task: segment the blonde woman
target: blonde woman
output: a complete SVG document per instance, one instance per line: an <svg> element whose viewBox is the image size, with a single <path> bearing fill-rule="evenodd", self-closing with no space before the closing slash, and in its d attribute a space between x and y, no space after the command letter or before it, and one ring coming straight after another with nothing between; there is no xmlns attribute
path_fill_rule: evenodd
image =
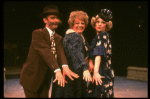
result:
<svg viewBox="0 0 150 99"><path fill-rule="evenodd" d="M85 29L86 28L88 24L88 20L89 18L86 12L80 11L72 11L70 14L69 18L68 23L70 27L66 32L66 34L63 40L63 44L65 53L70 70L79 75L79 78L75 79L73 80L75 81L70 80L70 78L66 76L65 79L68 83L66 84L64 88L59 87L58 85L54 86L53 87L52 97L56 98L60 97L67 98L81 98L85 97L86 89L86 82L84 81L92 81L92 79L90 73L88 69L89 67L88 62L85 61L88 59L87 55L88 45L83 35L82 34Z"/></svg>
<svg viewBox="0 0 150 99"><path fill-rule="evenodd" d="M92 17L91 22L92 27L96 30L96 37L92 40L91 45L89 48L89 52L88 50L90 60L89 61L89 69L90 71L93 75L93 85L91 82L88 88L88 96L91 97L99 97L103 98L114 97L113 88L114 76L114 72L111 63L111 51L112 45L111 47L110 37L109 33L107 33L112 27L112 20L111 22L112 16L112 12L107 9L102 9L100 13L94 17Z"/></svg>

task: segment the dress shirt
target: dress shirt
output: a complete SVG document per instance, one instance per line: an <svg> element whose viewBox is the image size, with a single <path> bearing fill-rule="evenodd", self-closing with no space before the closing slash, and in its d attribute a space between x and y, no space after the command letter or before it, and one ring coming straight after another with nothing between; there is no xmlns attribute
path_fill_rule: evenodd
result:
<svg viewBox="0 0 150 99"><path fill-rule="evenodd" d="M56 34L55 33L55 30L54 32L47 27L46 28L48 31L50 35L50 40L51 38L52 33ZM54 71L55 74L57 70L58 71L61 69L59 68L55 70ZM62 67L65 66L69 66L67 64L63 64Z"/></svg>

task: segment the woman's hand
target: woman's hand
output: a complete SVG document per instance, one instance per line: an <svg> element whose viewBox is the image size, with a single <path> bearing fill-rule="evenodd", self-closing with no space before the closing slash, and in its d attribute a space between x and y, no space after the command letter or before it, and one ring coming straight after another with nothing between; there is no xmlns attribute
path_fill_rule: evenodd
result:
<svg viewBox="0 0 150 99"><path fill-rule="evenodd" d="M101 78L105 78L105 77L100 75L98 72L94 72L93 79L92 83L94 83L95 80L97 86L99 82L100 85L102 85L103 82L102 82Z"/></svg>
<svg viewBox="0 0 150 99"><path fill-rule="evenodd" d="M85 70L83 73L83 81L85 78L85 81L87 81L91 82L92 80L91 74L90 74L89 70Z"/></svg>

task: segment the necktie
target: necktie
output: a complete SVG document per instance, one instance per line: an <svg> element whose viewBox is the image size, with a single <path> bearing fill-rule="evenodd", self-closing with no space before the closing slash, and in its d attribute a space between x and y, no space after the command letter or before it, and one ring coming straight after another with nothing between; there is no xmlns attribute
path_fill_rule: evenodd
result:
<svg viewBox="0 0 150 99"><path fill-rule="evenodd" d="M56 45L54 39L54 33L52 33L51 38L51 50L56 60L57 60Z"/></svg>

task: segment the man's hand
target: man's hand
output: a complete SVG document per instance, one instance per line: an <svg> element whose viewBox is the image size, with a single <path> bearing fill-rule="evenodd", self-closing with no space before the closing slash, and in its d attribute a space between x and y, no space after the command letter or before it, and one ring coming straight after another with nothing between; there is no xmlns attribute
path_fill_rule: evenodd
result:
<svg viewBox="0 0 150 99"><path fill-rule="evenodd" d="M65 83L67 83L67 81L65 81L65 79L62 74L60 70L58 72L57 70L55 74L55 78L53 82L53 83L57 81L58 79L58 85L65 87Z"/></svg>
<svg viewBox="0 0 150 99"><path fill-rule="evenodd" d="M85 78L85 81L90 81L88 82L92 81L92 78L90 73L89 70L85 70L83 73L83 81Z"/></svg>
<svg viewBox="0 0 150 99"><path fill-rule="evenodd" d="M78 74L75 73L70 70L68 66L64 66L63 69L63 75L64 79L66 74L71 80L75 80L71 77L78 78L79 77Z"/></svg>
<svg viewBox="0 0 150 99"><path fill-rule="evenodd" d="M102 82L101 78L105 78L105 77L100 75L98 72L94 72L92 84L93 83L95 79L96 85L98 85L98 82L101 86L103 82Z"/></svg>

